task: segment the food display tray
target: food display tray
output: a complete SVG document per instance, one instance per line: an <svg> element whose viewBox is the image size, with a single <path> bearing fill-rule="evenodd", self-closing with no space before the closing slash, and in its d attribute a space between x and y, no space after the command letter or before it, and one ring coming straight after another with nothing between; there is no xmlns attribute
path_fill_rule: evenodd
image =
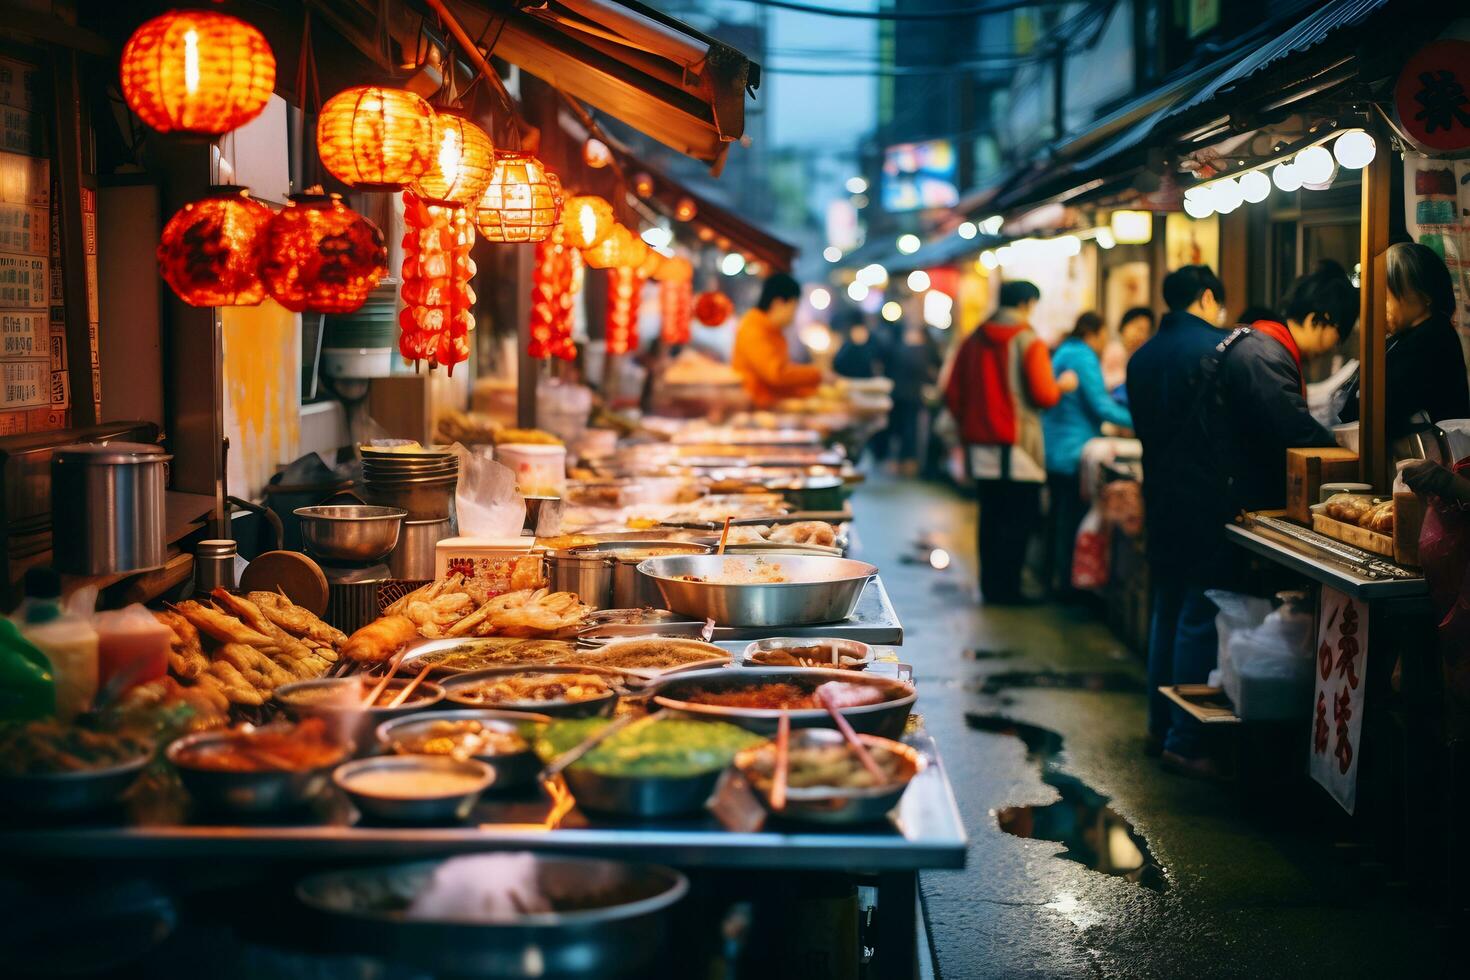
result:
<svg viewBox="0 0 1470 980"><path fill-rule="evenodd" d="M712 638L714 642L760 639L773 636L830 637L849 639L874 645L901 645L903 641L903 628L893 604L886 591L880 575L873 578L860 596L856 610L850 618L836 623L773 627L738 627L716 626Z"/></svg>
<svg viewBox="0 0 1470 980"><path fill-rule="evenodd" d="M577 808L561 783L501 796L487 794L463 824L437 826L398 826L366 822L332 790L298 823L191 822L187 801L181 798L172 808L156 803L78 823L0 823L0 846L9 854L53 867L56 860L101 861L273 861L398 860L512 849L591 854L699 868L897 872L964 867L967 840L951 785L932 738L920 734L911 741L929 760L885 822L834 829L771 821L755 832L730 831L712 815L644 821L618 821L590 816Z"/></svg>

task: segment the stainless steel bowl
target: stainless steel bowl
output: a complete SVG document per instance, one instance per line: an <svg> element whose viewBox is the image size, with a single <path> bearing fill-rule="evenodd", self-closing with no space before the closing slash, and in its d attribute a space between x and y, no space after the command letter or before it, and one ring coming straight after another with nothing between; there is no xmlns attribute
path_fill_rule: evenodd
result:
<svg viewBox="0 0 1470 980"><path fill-rule="evenodd" d="M405 962L437 974L530 980L543 977L627 980L659 975L669 944L669 911L689 891L686 877L666 867L595 859L533 854L538 889L556 899L584 896L595 886L599 894L615 894L614 904L562 912L523 914L492 921L476 920L470 907L451 918L410 918L405 910L430 883L441 862L328 872L303 879L296 888L297 897L309 908L323 915L322 932L334 948Z"/></svg>
<svg viewBox="0 0 1470 980"><path fill-rule="evenodd" d="M519 734L528 726L544 725L553 721L549 715L480 709L427 712L386 722L377 726L376 735L379 744L398 754L419 754L403 745L404 740L429 728L437 722L476 721L489 728ZM530 785L536 781L541 765L533 746L534 734L522 734L527 743L523 751L511 753L477 754L471 757L490 767L494 772L493 791Z"/></svg>
<svg viewBox="0 0 1470 980"><path fill-rule="evenodd" d="M408 511L394 507L362 505L325 505L297 508L293 512L299 519L302 538L308 552L317 559L330 562L368 563L378 561L390 553L398 543L402 522Z"/></svg>
<svg viewBox="0 0 1470 980"><path fill-rule="evenodd" d="M851 617L868 583L878 572L872 564L843 558L806 555L769 557L704 555L646 558L637 568L657 583L669 608L697 619L711 618L721 625L748 627L777 627L838 622ZM750 584L722 584L731 575L751 574L762 568L778 567L787 581ZM706 581L687 581L684 576L698 577Z"/></svg>
<svg viewBox="0 0 1470 980"><path fill-rule="evenodd" d="M902 736L907 719L917 699L915 688L910 684L868 673L817 668L782 668L748 667L739 669L718 668L670 675L655 684L652 690L655 704L694 717L727 721L759 734L774 735L782 714L788 715L793 729L832 727L833 723L827 711L820 708L787 710L732 707L690 702L686 697L696 689L727 690L779 682L810 690L823 683L833 681L876 687L886 695L886 700L878 703L839 709L856 732L897 739Z"/></svg>
<svg viewBox="0 0 1470 980"><path fill-rule="evenodd" d="M376 706L367 708L361 706L360 701L377 681L370 677L354 677L321 678L282 685L275 690L274 699L283 706L287 714L294 718L319 717L326 721L330 730L340 738L351 741L362 750L372 744L376 727L383 722L429 709L444 699L445 691L438 683L423 681L404 704L394 708ZM339 700L309 700L309 692L337 689L342 695ZM401 690L411 678L401 677L389 682L385 693Z"/></svg>
<svg viewBox="0 0 1470 980"><path fill-rule="evenodd" d="M135 782L152 757L151 753L111 767L48 774L0 776L0 804L9 809L39 815L54 815L83 813L104 808L116 802Z"/></svg>
<svg viewBox="0 0 1470 980"><path fill-rule="evenodd" d="M786 649L819 647L828 658L834 650L841 659L841 665L834 663L824 663L813 666L843 670L865 670L875 659L872 647L859 641L842 638L818 637L771 637L750 642L743 651L740 661L742 666L768 666L750 658L757 653Z"/></svg>
<svg viewBox="0 0 1470 980"><path fill-rule="evenodd" d="M702 810L715 789L724 767L693 775L676 777L618 776L599 773L574 764L562 774L578 806L584 810L605 815L640 818L668 817L693 813Z"/></svg>
<svg viewBox="0 0 1470 980"><path fill-rule="evenodd" d="M866 746L885 749L900 757L904 764L899 778L890 784L871 788L841 789L830 787L788 787L786 805L778 814L783 819L826 824L856 824L880 821L896 806L913 778L925 768L926 760L916 749L901 742L869 735L859 735L860 739ZM758 757L775 749L770 743L742 750L732 763L745 777L758 799L770 810L769 797L751 776L751 771ZM791 733L790 745L792 749L810 745L839 745L845 742L844 735L832 729L808 729Z"/></svg>
<svg viewBox="0 0 1470 980"><path fill-rule="evenodd" d="M620 696L618 685L623 676L618 672L591 667L564 665L545 665L541 666L492 668L455 675L443 681L446 699L454 704L472 708L490 708L503 711L528 712L560 718L576 718L612 715ZM536 701L488 704L473 699L463 691L477 684L514 675L593 673L605 675L613 687L611 693L602 697L578 701Z"/></svg>
<svg viewBox="0 0 1470 980"><path fill-rule="evenodd" d="M614 670L645 680L651 680L674 673L725 666L731 662L732 656L727 650L701 640L658 633L650 635L630 636L611 639L586 652L584 657L574 662ZM701 658L669 667L638 667L622 666L607 662L621 652L655 643L670 646Z"/></svg>
<svg viewBox="0 0 1470 980"><path fill-rule="evenodd" d="M327 785L332 768L352 756L354 746L350 742L344 743L339 757L325 766L306 770L279 769L254 771L230 771L193 766L181 760L182 754L189 749L224 744L236 733L217 731L186 735L170 743L166 751L167 758L175 767L186 790L201 806L214 811L253 814L279 812L302 806L321 792Z"/></svg>
<svg viewBox="0 0 1470 980"><path fill-rule="evenodd" d="M388 821L417 823L465 819L481 794L494 783L495 773L489 765L477 760L460 760L449 757L424 755L395 755L362 759L337 766L332 775L333 782L365 816ZM425 796L385 795L354 787L354 776L375 771L440 772L462 774L475 777L474 788L441 795Z"/></svg>

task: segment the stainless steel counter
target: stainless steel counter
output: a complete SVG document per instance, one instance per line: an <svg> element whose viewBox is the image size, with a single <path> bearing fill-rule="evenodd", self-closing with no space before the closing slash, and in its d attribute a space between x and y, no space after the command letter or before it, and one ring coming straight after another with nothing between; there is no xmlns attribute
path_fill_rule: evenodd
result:
<svg viewBox="0 0 1470 980"><path fill-rule="evenodd" d="M1369 578L1357 570L1307 546L1258 528L1248 528L1232 524L1226 528L1228 538L1236 544L1258 555L1286 566L1320 583L1328 585L1354 597L1367 600L1417 598L1427 596L1428 588L1425 578Z"/></svg>

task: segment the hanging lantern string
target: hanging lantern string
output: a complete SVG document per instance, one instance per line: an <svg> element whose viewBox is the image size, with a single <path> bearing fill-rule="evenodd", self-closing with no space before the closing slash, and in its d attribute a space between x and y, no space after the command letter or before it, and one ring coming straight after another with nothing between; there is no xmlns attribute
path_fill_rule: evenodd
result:
<svg viewBox="0 0 1470 980"><path fill-rule="evenodd" d="M494 36L490 41L488 46L484 45L484 39L490 28L498 19L493 15L487 19L484 27L475 41L474 48L483 51L487 62L493 57L493 53L509 20L509 15L507 14L498 18L499 23ZM467 96L479 82L487 77L484 71L478 70L466 89ZM509 98L508 92L504 92L502 102ZM498 73L494 73L498 82ZM508 109L512 108L507 104Z"/></svg>
<svg viewBox="0 0 1470 980"><path fill-rule="evenodd" d="M442 0L425 0L437 14L441 23L455 39L481 75L485 78L496 92L509 118L517 149L522 149L522 143L519 116L512 98L486 56Z"/></svg>
<svg viewBox="0 0 1470 980"><path fill-rule="evenodd" d="M297 103L304 111L308 106L315 110L319 110L322 103L320 92L319 77L314 58L311 34L311 8L306 6L303 21L301 50L298 60L295 84ZM312 98L308 102L308 90Z"/></svg>

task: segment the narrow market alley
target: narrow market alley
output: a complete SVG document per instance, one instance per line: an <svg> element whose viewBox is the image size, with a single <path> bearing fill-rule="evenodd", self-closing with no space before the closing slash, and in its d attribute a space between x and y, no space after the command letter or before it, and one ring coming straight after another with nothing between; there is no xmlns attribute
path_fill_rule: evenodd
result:
<svg viewBox="0 0 1470 980"><path fill-rule="evenodd" d="M920 892L939 978L1031 977L1440 976L1432 915L1365 849L1346 845L1333 805L1312 786L1248 792L1236 784L1213 785L1165 773L1144 755L1145 683L1142 659L1125 648L1095 616L1075 607L985 608L974 599L974 505L946 487L876 479L856 497L858 554L896 572L885 581L907 630L901 656L914 664L924 724L941 744L970 838L968 865L964 871L923 873ZM1115 867L1147 857L1145 868L1128 876L1097 871L1067 856L1089 861L1099 849ZM953 558L943 571L930 566L919 539ZM1007 810L1059 801L1074 804L1065 813ZM1001 817L1016 830L1030 825L1039 839L1022 840L1000 828ZM1071 847L1045 837L1072 837Z"/></svg>

